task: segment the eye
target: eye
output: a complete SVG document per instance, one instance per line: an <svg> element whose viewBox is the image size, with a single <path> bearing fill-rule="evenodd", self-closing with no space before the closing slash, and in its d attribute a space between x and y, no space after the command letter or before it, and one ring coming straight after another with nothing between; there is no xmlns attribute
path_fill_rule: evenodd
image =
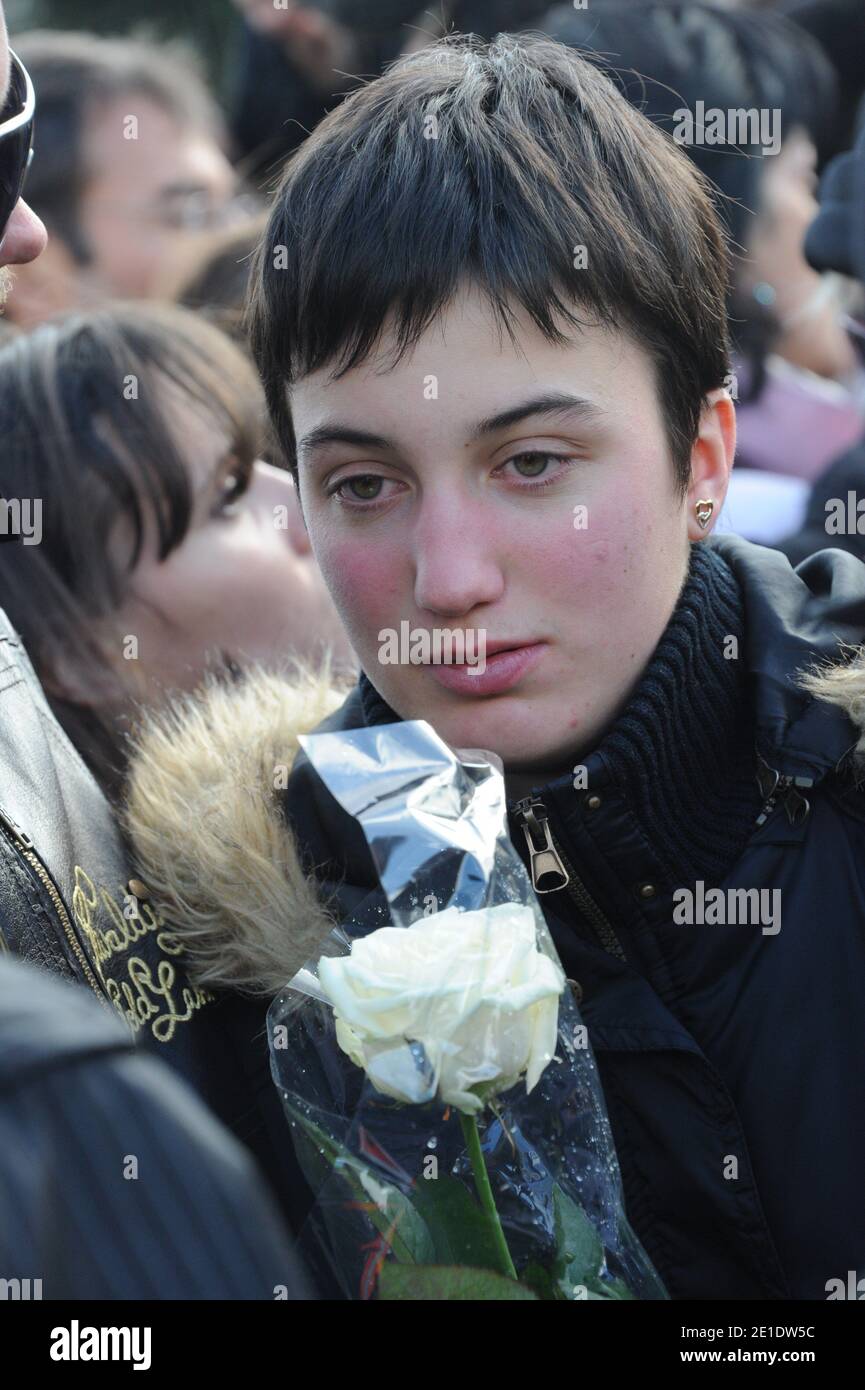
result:
<svg viewBox="0 0 865 1390"><path fill-rule="evenodd" d="M247 464L238 464L228 473L223 476L219 495L212 510L212 515L216 517L229 517L236 514L237 504L248 489L250 484L252 467L251 462Z"/></svg>
<svg viewBox="0 0 865 1390"><path fill-rule="evenodd" d="M565 471L578 462L577 458L540 450L528 450L513 456L500 466L502 470L512 463L517 471L517 476L529 480L538 480L537 485L541 487L551 485L559 480ZM558 465L562 467L550 469L549 465Z"/></svg>
<svg viewBox="0 0 865 1390"><path fill-rule="evenodd" d="M347 488L351 490L350 495L360 501L372 501L380 496L383 479L374 475L360 475L342 482L337 490Z"/></svg>
<svg viewBox="0 0 865 1390"><path fill-rule="evenodd" d="M541 476L551 456L537 453L527 453L516 456L510 461L514 463L521 476L532 477Z"/></svg>
<svg viewBox="0 0 865 1390"><path fill-rule="evenodd" d="M327 497L336 499L339 504L349 509L371 511L377 510L378 506L386 505L396 493L383 493L384 486L389 483L395 484L396 480L373 474L358 474L342 480L326 490Z"/></svg>

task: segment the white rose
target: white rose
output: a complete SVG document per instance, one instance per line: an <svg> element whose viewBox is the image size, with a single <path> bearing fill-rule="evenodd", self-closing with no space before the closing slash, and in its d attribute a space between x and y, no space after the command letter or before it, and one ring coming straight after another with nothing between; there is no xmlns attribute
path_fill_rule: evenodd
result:
<svg viewBox="0 0 865 1390"><path fill-rule="evenodd" d="M453 908L422 918L408 928L385 927L354 941L350 956L319 960L319 983L335 1009L337 1042L380 1092L410 1103L424 1103L436 1096L466 1113L479 1112L484 1102L473 1088L481 1086L487 1095L507 1090L524 1075L530 1092L554 1054L557 1040L558 998L566 983L560 966L537 948L534 914L528 906L507 904L466 913ZM422 1043L425 1059L410 1043Z"/></svg>

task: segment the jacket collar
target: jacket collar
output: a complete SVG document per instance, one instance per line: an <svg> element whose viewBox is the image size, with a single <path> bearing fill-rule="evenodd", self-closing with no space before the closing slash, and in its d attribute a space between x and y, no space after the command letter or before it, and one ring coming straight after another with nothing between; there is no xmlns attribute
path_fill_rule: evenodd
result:
<svg viewBox="0 0 865 1390"><path fill-rule="evenodd" d="M845 646L861 644L865 635L865 566L853 556L834 548L820 551L794 570L783 554L727 533L699 543L722 558L734 575L742 595L744 649L739 658L752 694L756 748L773 769L786 776L803 776L816 783L837 766L856 744L855 712L847 701L829 704L820 689L805 689L797 681L799 674L843 660ZM362 672L357 686L342 712L347 720L343 728L399 721L399 717Z"/></svg>
<svg viewBox="0 0 865 1390"><path fill-rule="evenodd" d="M863 720L853 700L833 699L833 679L800 684L799 676L818 667L825 671L833 662L847 669L848 648L861 644L865 635L865 566L851 554L835 549L821 550L793 570L784 554L731 535L722 535L707 542L724 558L738 580L744 598L746 638L745 663L754 690L757 747L772 767L785 776L805 776L819 782L854 750ZM865 661L860 654L854 667L865 676Z"/></svg>

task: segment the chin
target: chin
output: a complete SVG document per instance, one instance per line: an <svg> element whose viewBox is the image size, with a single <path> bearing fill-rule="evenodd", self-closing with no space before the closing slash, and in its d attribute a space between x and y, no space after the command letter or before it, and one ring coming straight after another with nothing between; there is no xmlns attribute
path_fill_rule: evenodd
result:
<svg viewBox="0 0 865 1390"><path fill-rule="evenodd" d="M438 711L434 714L420 714L409 717L426 718L451 747L479 749L495 753L509 771L516 771L522 766L529 770L542 769L544 765L560 766L568 754L557 751L567 747L566 731L552 731L559 736L550 738L550 721L539 711L515 710L513 701L508 702L512 708L505 709L503 700L478 701L471 709Z"/></svg>

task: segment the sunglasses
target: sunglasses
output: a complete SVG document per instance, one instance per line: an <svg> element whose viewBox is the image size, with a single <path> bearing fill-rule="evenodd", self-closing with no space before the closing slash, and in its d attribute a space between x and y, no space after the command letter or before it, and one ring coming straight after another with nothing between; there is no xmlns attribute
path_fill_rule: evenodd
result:
<svg viewBox="0 0 865 1390"><path fill-rule="evenodd" d="M10 52L11 71L9 91L6 102L0 113L0 243L4 237L9 221L22 193L26 174L32 158L35 96L31 80L26 70L14 53Z"/></svg>

